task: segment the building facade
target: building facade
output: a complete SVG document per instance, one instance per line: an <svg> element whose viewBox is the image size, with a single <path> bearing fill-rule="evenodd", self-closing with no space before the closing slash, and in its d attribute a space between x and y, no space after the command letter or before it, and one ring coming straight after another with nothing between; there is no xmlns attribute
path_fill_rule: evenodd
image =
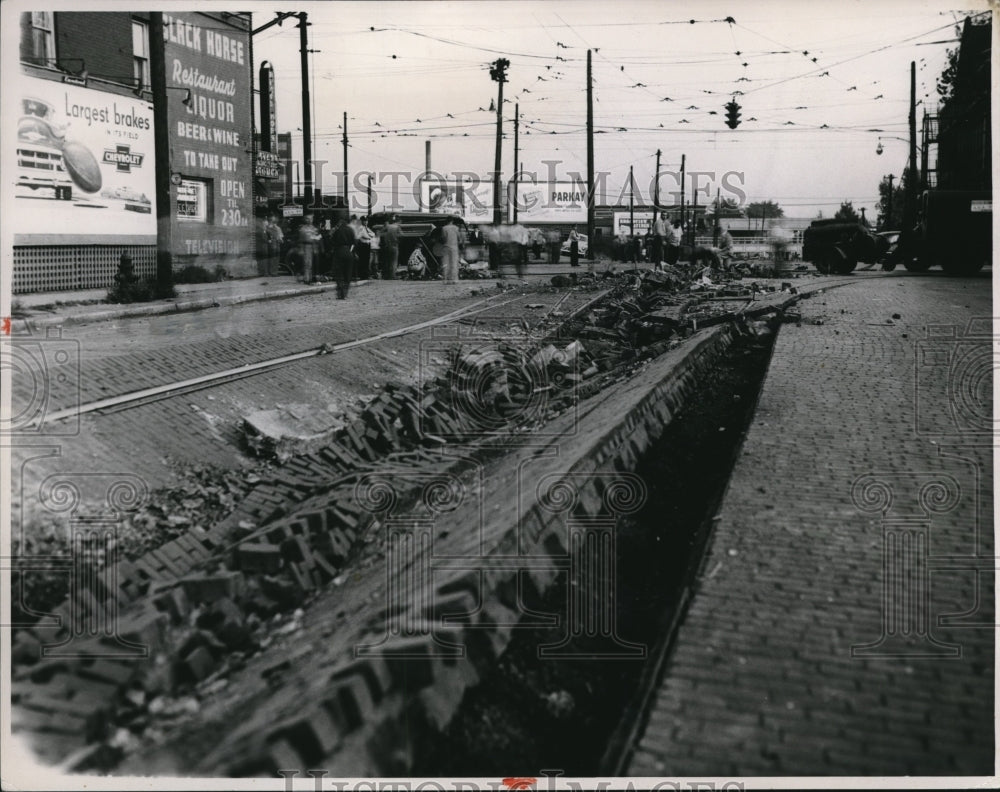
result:
<svg viewBox="0 0 1000 792"><path fill-rule="evenodd" d="M252 274L254 249L252 230L252 151L250 19L248 14L164 14L162 40L152 40L150 12L29 12L20 17L20 70L4 83L15 110L4 115L6 189L12 197L8 219L13 247L13 293L108 287L112 285L122 254L130 255L136 274L147 279L155 276L157 250L171 251L175 271L191 264L226 267L231 275ZM155 137L158 124L168 132L170 155L157 158ZM170 170L170 191L157 194L157 168ZM153 86L153 63L161 57L165 65L165 85ZM162 107L153 106L156 93L167 95ZM170 223L156 221L166 212Z"/></svg>

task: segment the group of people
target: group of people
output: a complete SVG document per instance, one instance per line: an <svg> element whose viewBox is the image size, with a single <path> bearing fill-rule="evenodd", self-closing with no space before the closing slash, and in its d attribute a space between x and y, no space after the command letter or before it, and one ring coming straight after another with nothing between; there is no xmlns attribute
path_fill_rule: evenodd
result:
<svg viewBox="0 0 1000 792"><path fill-rule="evenodd" d="M332 273L336 281L338 298L343 299L347 297L351 281L355 279L393 279L399 264L399 244L402 228L396 215L377 234L368 226L368 218L341 213L332 225L317 227L314 214L306 213L295 230L285 229L274 215L267 217L261 227L261 246L260 269L262 275L274 275L283 267L291 272L300 270L302 281L315 284L319 273ZM442 276L445 283L458 283L458 277L461 237L457 226L452 219L440 229Z"/></svg>
<svg viewBox="0 0 1000 792"><path fill-rule="evenodd" d="M659 269L663 263L673 266L677 264L680 258L683 235L680 220L667 221L666 212L661 212L655 218L645 237L637 235L629 235L624 228L620 228L616 241L616 258L623 261L634 263L645 260L654 263L654 268ZM705 259L710 261L713 267L720 269L728 269L733 257L733 239L728 229L724 229L720 235L718 249L701 246L692 246L693 259Z"/></svg>
<svg viewBox="0 0 1000 792"><path fill-rule="evenodd" d="M346 298L350 283L355 277L366 278L373 277L372 252L378 249L378 243L365 217L340 215L333 225L317 227L314 214L304 214L301 223L294 229L284 228L275 215L267 216L262 225L260 268L262 275L274 275L283 269L290 272L300 269L302 280L307 283L315 283L320 272L332 272L337 282L338 298ZM386 249L393 247L390 241ZM394 239L398 237L398 227Z"/></svg>

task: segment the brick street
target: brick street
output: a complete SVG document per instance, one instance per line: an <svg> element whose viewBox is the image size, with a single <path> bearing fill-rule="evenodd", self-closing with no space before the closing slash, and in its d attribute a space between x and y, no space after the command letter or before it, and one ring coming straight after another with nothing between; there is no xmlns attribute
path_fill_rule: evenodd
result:
<svg viewBox="0 0 1000 792"><path fill-rule="evenodd" d="M729 487L686 620L679 631L652 714L629 770L629 775L911 775L992 774L994 765L993 695L994 689L993 475L989 394L957 391L945 364L932 368L920 349L926 345L986 350L985 363L971 377L989 375L991 296L989 279L895 278L845 286L800 302L802 325L785 324L779 334L758 407ZM883 593L885 530L905 517L924 526L926 544L892 575L912 574L929 600L912 602L890 637L892 610L905 604ZM926 337L930 325L953 325L958 337L939 341ZM971 318L985 319L985 335L962 339ZM948 411L956 392L971 400L957 419ZM858 491L866 485L886 490Z"/></svg>

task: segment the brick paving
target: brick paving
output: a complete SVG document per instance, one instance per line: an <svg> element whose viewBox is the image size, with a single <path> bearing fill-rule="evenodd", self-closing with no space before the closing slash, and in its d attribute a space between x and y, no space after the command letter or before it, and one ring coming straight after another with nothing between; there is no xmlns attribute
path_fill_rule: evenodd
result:
<svg viewBox="0 0 1000 792"><path fill-rule="evenodd" d="M491 281L469 281L450 288L434 282L393 281L368 284L339 302L331 291L181 314L130 318L65 328L63 336L80 354L62 363L46 359L46 409L51 410L239 367L246 364L392 331L486 301L499 304L514 297L497 291ZM36 502L39 483L50 475L87 477L96 470L109 477L126 473L141 477L149 489L176 484L175 470L169 463L208 463L234 469L253 463L243 449L240 426L243 415L282 404L312 404L337 414L354 411L388 382L409 383L417 379L420 344L434 331L425 331L303 360L243 379L106 414L87 414L62 424L47 424L41 433L25 437L13 448L14 506ZM536 294L522 300L547 306L542 310L491 310L476 317L500 316L490 327L498 332L523 318L534 325L565 294ZM33 381L20 370L13 380L14 413L37 404L29 393ZM594 296L591 292L574 292L562 306L565 311ZM32 460L37 445L56 447L59 455ZM86 501L102 498L83 487ZM22 467L25 487L19 491Z"/></svg>
<svg viewBox="0 0 1000 792"><path fill-rule="evenodd" d="M632 776L771 775L994 775L994 637L992 412L991 285L989 278L893 277L832 289L799 303L804 321L781 328L756 412L732 478L686 616L675 638L652 711L627 772ZM927 339L932 325L956 325L958 338ZM964 334L972 317L985 317L986 335L974 340Z"/></svg>

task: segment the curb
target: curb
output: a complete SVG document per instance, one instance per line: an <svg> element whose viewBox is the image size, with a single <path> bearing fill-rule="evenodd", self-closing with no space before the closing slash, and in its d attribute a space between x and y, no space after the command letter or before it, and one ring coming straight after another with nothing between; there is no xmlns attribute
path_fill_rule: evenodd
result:
<svg viewBox="0 0 1000 792"><path fill-rule="evenodd" d="M145 305L128 308L114 309L78 315L14 318L14 322L25 326L45 327L57 325L73 325L127 318L153 316L196 311L216 307L220 307L330 291L336 289L336 284L332 282L251 294L198 299L166 304ZM353 283L353 287L367 285L371 281L366 280Z"/></svg>

